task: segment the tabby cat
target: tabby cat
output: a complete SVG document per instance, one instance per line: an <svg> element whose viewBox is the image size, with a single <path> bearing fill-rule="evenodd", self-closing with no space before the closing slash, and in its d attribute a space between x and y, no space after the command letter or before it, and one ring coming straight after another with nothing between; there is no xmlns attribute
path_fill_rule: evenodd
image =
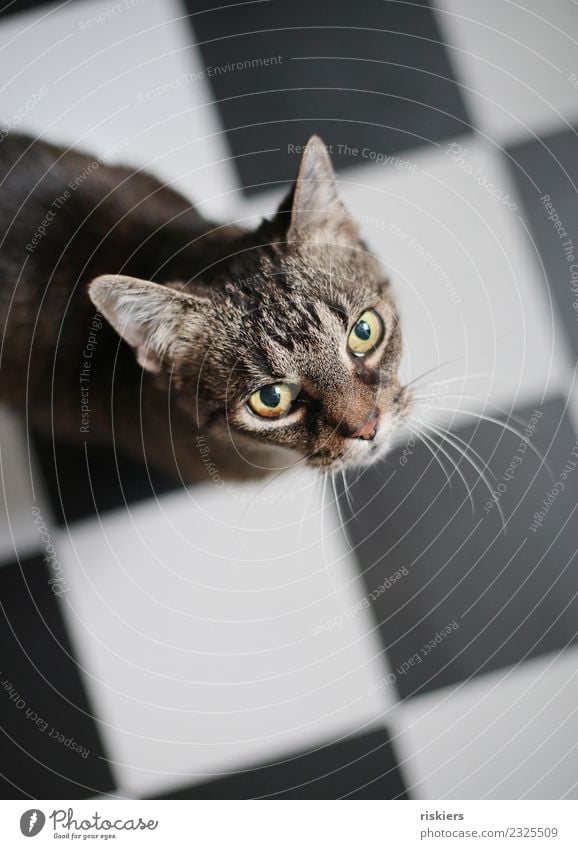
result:
<svg viewBox="0 0 578 849"><path fill-rule="evenodd" d="M10 135L0 143L0 311L3 333L0 366L0 399L26 413L28 424L49 434L92 444L105 443L189 482L207 478L203 460L208 452L220 474L243 479L301 461L327 471L370 462L386 453L392 431L406 412L408 397L397 376L402 342L398 317L385 273L359 237L357 226L338 197L332 165L321 139L313 136L306 146L294 185L275 216L253 231L207 222L184 197L146 173L105 164L73 149L67 150L24 136Z"/></svg>

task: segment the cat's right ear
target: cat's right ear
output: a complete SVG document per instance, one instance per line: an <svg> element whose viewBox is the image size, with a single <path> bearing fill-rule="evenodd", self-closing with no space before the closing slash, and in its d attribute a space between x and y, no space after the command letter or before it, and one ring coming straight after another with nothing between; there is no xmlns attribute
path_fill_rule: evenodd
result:
<svg viewBox="0 0 578 849"><path fill-rule="evenodd" d="M320 137L313 135L305 145L295 183L289 195L279 209L279 216L285 220L289 212L289 220L287 235L289 241L346 244L356 243L358 239L357 225L346 209L338 194L335 174L328 149Z"/></svg>
<svg viewBox="0 0 578 849"><path fill-rule="evenodd" d="M95 278L89 285L88 292L93 303L124 340L134 348L138 363L146 370L155 373L160 372L163 363L169 366L183 346L183 340L193 338L200 324L201 315L200 302L204 300L175 290L166 286L122 275L106 275Z"/></svg>

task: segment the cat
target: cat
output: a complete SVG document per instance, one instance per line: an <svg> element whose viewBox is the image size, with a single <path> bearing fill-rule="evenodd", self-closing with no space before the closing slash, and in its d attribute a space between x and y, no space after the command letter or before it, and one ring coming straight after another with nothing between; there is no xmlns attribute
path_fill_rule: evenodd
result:
<svg viewBox="0 0 578 849"><path fill-rule="evenodd" d="M302 462L327 472L367 464L387 453L392 433L409 407L409 393L398 380L402 330L388 278L360 237L357 226L338 196L334 171L325 144L315 135L305 145L296 180L276 214L252 231L233 225L208 223L182 195L145 172L106 164L72 148L67 150L23 135L8 135L0 144L0 316L2 323L0 400L25 413L27 424L50 435L91 444L108 444L189 484L206 479L207 454L221 476L243 480Z"/></svg>

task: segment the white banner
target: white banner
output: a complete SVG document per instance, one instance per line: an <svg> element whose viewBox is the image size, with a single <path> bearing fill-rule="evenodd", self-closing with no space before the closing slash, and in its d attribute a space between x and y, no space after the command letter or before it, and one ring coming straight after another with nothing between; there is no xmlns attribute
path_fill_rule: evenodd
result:
<svg viewBox="0 0 578 849"><path fill-rule="evenodd" d="M83 844L123 847L162 847L166 849L201 847L205 849L289 849L319 847L325 849L361 849L379 847L394 849L447 845L451 847L508 845L515 849L530 847L537 849L576 849L578 845L578 803L571 801L422 802L410 801L177 801L92 800L71 802L55 801L0 801L0 845L4 847Z"/></svg>

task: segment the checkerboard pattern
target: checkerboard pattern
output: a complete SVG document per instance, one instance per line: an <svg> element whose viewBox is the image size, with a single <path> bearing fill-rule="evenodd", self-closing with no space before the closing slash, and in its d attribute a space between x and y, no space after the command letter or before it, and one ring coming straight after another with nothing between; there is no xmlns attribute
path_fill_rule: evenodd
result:
<svg viewBox="0 0 578 849"><path fill-rule="evenodd" d="M403 379L413 381L421 404L384 463L334 482L300 469L263 485L182 488L110 451L88 457L83 447L35 435L16 414L1 408L0 591L0 790L5 798L577 798L578 623L576 537L578 403L575 386L578 315L578 143L578 10L575 3L440 2L255 0L232 5L221 0L81 0L45 4L8 2L0 13L1 110L8 131L19 129L153 171L191 196L207 215L250 223L272 213L297 169L299 147L315 131L331 146L343 197L373 250L388 268L401 306L405 338Z"/></svg>

